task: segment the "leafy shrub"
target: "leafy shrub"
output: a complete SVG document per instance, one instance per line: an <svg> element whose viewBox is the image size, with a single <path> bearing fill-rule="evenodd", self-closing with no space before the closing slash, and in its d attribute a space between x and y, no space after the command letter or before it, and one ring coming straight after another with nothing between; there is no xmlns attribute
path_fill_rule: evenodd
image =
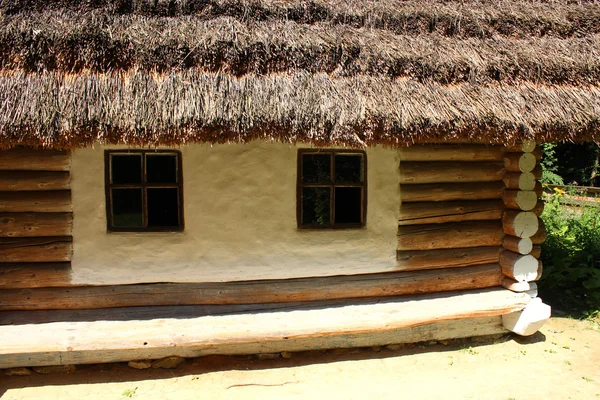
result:
<svg viewBox="0 0 600 400"><path fill-rule="evenodd" d="M559 189L555 189L554 193L546 198L546 205L542 216L547 232L547 238L542 249L542 259L544 266L543 276L540 282L540 291L545 301L556 307L576 313L590 314L600 309L600 208L588 206L580 207L565 205L565 192Z"/></svg>

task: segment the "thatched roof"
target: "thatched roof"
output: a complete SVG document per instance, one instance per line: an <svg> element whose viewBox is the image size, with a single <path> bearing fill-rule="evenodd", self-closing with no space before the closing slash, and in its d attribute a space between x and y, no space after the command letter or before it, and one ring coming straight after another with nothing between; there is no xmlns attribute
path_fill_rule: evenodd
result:
<svg viewBox="0 0 600 400"><path fill-rule="evenodd" d="M600 3L591 1L539 0L315 0L3 0L0 9L0 148L18 145L77 147L100 141L144 145L177 144L195 141L222 142L265 138L321 144L394 145L461 139L480 142L508 143L527 138L550 140L600 140Z"/></svg>

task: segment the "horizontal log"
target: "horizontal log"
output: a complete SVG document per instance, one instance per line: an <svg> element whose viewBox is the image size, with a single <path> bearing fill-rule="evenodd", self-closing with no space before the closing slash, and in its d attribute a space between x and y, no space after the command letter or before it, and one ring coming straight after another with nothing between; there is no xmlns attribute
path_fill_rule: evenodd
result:
<svg viewBox="0 0 600 400"><path fill-rule="evenodd" d="M535 140L529 140L509 146L507 146L506 151L509 152L524 152L522 153L532 152L537 146L537 144Z"/></svg>
<svg viewBox="0 0 600 400"><path fill-rule="evenodd" d="M72 212L71 192L67 190L62 191L44 191L8 192L0 192L0 212Z"/></svg>
<svg viewBox="0 0 600 400"><path fill-rule="evenodd" d="M302 302L323 300L407 295L492 287L501 285L501 273L498 264L485 265L453 269L387 273L329 277L219 283L149 284L110 286L91 286L66 288L10 289L0 291L0 310L71 309L82 309L143 306L156 306L210 304L236 304Z"/></svg>
<svg viewBox="0 0 600 400"><path fill-rule="evenodd" d="M68 151L48 150L43 150L24 148L15 149L0 151L0 170L24 170L47 171L69 171L71 163L70 153Z"/></svg>
<svg viewBox="0 0 600 400"><path fill-rule="evenodd" d="M313 349L388 344L403 341L420 341L430 339L461 337L499 331L500 320L491 320L482 325L480 318L495 317L523 309L529 301L529 296L499 288L438 295L424 295L405 298L390 298L387 302L374 300L364 303L346 302L333 306L328 302L305 304L294 309L183 318L140 320L105 321L100 316L91 322L74 320L62 323L18 325L0 327L3 345L0 349L0 368L27 366L111 362L171 356L196 357L214 354L248 354L281 351L296 351Z"/></svg>
<svg viewBox="0 0 600 400"><path fill-rule="evenodd" d="M70 173L65 171L4 171L0 170L0 191L29 191L52 190L68 190L70 187Z"/></svg>
<svg viewBox="0 0 600 400"><path fill-rule="evenodd" d="M400 194L402 203L415 202L429 202L433 201L438 202L444 201L497 199L502 198L505 187L502 182L483 182L481 183L463 183L459 184L447 183L408 185L401 185Z"/></svg>
<svg viewBox="0 0 600 400"><path fill-rule="evenodd" d="M398 268L402 271L462 267L477 265L498 263L501 249L497 246L492 246L488 247L481 247L433 250L415 251L397 251Z"/></svg>
<svg viewBox="0 0 600 400"><path fill-rule="evenodd" d="M521 238L513 236L507 235L503 239L502 247L507 250L520 254L529 254L533 250L533 246L532 242L530 238Z"/></svg>
<svg viewBox="0 0 600 400"><path fill-rule="evenodd" d="M409 226L399 226L398 235L398 246L397 250L427 250L457 248L476 247L497 246L501 245L503 236L502 225L500 221L477 221L475 222L465 222L441 224L436 224Z"/></svg>
<svg viewBox="0 0 600 400"><path fill-rule="evenodd" d="M537 233L531 237L532 243L535 245L540 245L544 243L546 239L546 229L543 220L539 219L539 228Z"/></svg>
<svg viewBox="0 0 600 400"><path fill-rule="evenodd" d="M533 245L532 251L529 254L538 259L541 257L542 247L543 246L539 245L535 244L537 245Z"/></svg>
<svg viewBox="0 0 600 400"><path fill-rule="evenodd" d="M536 186L537 181L535 175L531 172L507 172L503 179L504 184L508 189L521 190L534 190Z"/></svg>
<svg viewBox="0 0 600 400"><path fill-rule="evenodd" d="M538 216L532 212L512 210L507 210L502 217L503 229L504 233L521 238L528 238L534 235L538 231L539 227Z"/></svg>
<svg viewBox="0 0 600 400"><path fill-rule="evenodd" d="M70 263L8 263L6 264L0 264L0 289L16 289L27 288L50 287L64 287L73 286L71 283L71 267Z"/></svg>
<svg viewBox="0 0 600 400"><path fill-rule="evenodd" d="M545 202L543 200L539 199L536 205L531 211L532 212L537 216L540 217L542 214L545 206Z"/></svg>
<svg viewBox="0 0 600 400"><path fill-rule="evenodd" d="M527 282L535 280L537 277L539 268L539 261L531 255L522 255L506 250L500 254L500 264L504 275L520 282Z"/></svg>
<svg viewBox="0 0 600 400"><path fill-rule="evenodd" d="M438 202L404 203L400 208L399 225L410 225L436 223L457 222L475 220L495 220L501 218L504 208L503 202L499 200L483 200L481 201L468 201Z"/></svg>
<svg viewBox="0 0 600 400"><path fill-rule="evenodd" d="M537 161L535 155L531 153L506 153L504 157L504 166L507 171L512 172L532 172L536 166Z"/></svg>
<svg viewBox="0 0 600 400"><path fill-rule="evenodd" d="M471 145L414 145L410 147L404 147L399 149L399 154L401 162L410 161L464 161L468 162L487 161L503 161L505 151L505 147L499 146Z"/></svg>
<svg viewBox="0 0 600 400"><path fill-rule="evenodd" d="M505 170L502 163L478 162L480 163L466 162L401 162L400 167L400 184L451 183L478 182L484 182L501 181L506 171Z"/></svg>
<svg viewBox="0 0 600 400"><path fill-rule="evenodd" d="M529 282L522 282L516 281L513 279L505 277L502 281L502 287L503 287L514 292L518 292L520 293L529 291L531 287Z"/></svg>
<svg viewBox="0 0 600 400"><path fill-rule="evenodd" d="M534 209L538 202L538 194L534 191L509 190L505 190L503 196L503 201L507 208L526 211L530 211Z"/></svg>
<svg viewBox="0 0 600 400"><path fill-rule="evenodd" d="M0 213L0 237L29 237L52 236L71 236L73 219L71 213Z"/></svg>
<svg viewBox="0 0 600 400"><path fill-rule="evenodd" d="M0 238L0 262L4 263L9 262L61 262L70 261L72 254L72 237L36 237L34 238Z"/></svg>

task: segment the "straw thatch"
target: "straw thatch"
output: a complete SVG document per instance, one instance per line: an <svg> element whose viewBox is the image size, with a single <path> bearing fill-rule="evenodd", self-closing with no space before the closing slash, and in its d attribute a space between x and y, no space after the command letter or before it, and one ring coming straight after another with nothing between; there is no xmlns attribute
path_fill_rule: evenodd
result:
<svg viewBox="0 0 600 400"><path fill-rule="evenodd" d="M583 141L600 140L600 4L592 1L502 1L383 0L379 1L209 0L3 0L0 7L0 147L23 144L56 147L82 146L98 141L144 145L177 144L195 141L217 142L263 138L329 144L368 145L376 144L403 145L422 142L456 140L502 143L528 138Z"/></svg>

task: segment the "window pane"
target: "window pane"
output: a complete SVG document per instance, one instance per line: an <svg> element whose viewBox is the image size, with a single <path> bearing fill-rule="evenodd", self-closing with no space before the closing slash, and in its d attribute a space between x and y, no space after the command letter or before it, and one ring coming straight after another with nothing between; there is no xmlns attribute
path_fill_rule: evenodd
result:
<svg viewBox="0 0 600 400"><path fill-rule="evenodd" d="M148 217L148 227L179 227L179 216L178 207L179 203L178 198L178 188L147 188L147 195Z"/></svg>
<svg viewBox="0 0 600 400"><path fill-rule="evenodd" d="M142 198L142 189L111 189L112 205L113 227L143 227Z"/></svg>
<svg viewBox="0 0 600 400"><path fill-rule="evenodd" d="M302 179L304 183L331 183L331 154L302 154Z"/></svg>
<svg viewBox="0 0 600 400"><path fill-rule="evenodd" d="M363 183L363 158L361 154L335 154L335 179L336 183Z"/></svg>
<svg viewBox="0 0 600 400"><path fill-rule="evenodd" d="M319 225L330 225L330 204L331 188L303 188L302 199L302 224Z"/></svg>
<svg viewBox="0 0 600 400"><path fill-rule="evenodd" d="M140 154L111 154L111 182L117 184L138 184L142 182L142 159Z"/></svg>
<svg viewBox="0 0 600 400"><path fill-rule="evenodd" d="M146 154L146 178L148 183L177 183L177 157L173 154Z"/></svg>
<svg viewBox="0 0 600 400"><path fill-rule="evenodd" d="M358 187L337 187L335 190L335 223L348 223L359 224L361 223L362 205L362 188Z"/></svg>

